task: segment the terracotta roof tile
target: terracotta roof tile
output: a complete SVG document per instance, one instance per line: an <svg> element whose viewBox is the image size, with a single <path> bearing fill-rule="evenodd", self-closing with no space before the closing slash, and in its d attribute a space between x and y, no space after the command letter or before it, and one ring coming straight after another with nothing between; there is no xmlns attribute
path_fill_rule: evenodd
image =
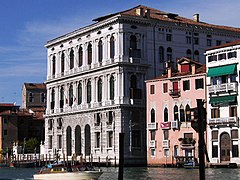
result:
<svg viewBox="0 0 240 180"><path fill-rule="evenodd" d="M41 89L45 90L46 89L46 85L43 83L24 83L24 85L26 88L27 89Z"/></svg>
<svg viewBox="0 0 240 180"><path fill-rule="evenodd" d="M140 5L139 5L135 7L127 10L111 14L96 18L92 21L101 21L114 16L117 15L125 15L139 17L136 12L136 9L142 8L145 13L146 10L150 10L150 16L149 18L158 20L172 22L188 24L190 25L203 26L207 28L214 28L227 30L231 31L240 32L240 28L236 28L232 27L217 25L210 24L203 22L199 21L199 22L192 20L194 19L190 19L183 17L179 16L176 14L166 12L158 10L159 9L151 8L146 6Z"/></svg>

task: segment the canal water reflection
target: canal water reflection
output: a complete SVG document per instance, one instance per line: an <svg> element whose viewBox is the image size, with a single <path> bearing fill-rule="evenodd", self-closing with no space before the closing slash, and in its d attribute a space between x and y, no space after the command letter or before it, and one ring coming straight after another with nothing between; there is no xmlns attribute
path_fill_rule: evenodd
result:
<svg viewBox="0 0 240 180"><path fill-rule="evenodd" d="M194 169L172 168L156 168L150 167L152 168L142 167L124 167L124 180L199 180L199 173L198 169ZM29 168L0 168L0 180L16 180L16 179L20 180L33 179L33 174L37 172L39 169ZM206 168L206 179L209 180L240 180L240 169L218 169ZM118 174L118 168L102 168L103 173L99 180L117 180Z"/></svg>

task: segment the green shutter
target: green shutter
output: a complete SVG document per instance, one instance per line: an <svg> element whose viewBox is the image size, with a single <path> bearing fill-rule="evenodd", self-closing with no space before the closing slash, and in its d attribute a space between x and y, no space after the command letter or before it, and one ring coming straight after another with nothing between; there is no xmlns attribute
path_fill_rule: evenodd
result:
<svg viewBox="0 0 240 180"><path fill-rule="evenodd" d="M230 65L222 66L210 68L208 70L207 76L210 77L219 76L226 75L235 74L236 66L236 64L232 64Z"/></svg>
<svg viewBox="0 0 240 180"><path fill-rule="evenodd" d="M222 96L214 97L210 97L210 101L208 102L211 104L220 104L234 102L236 101L236 95L230 95L228 96Z"/></svg>

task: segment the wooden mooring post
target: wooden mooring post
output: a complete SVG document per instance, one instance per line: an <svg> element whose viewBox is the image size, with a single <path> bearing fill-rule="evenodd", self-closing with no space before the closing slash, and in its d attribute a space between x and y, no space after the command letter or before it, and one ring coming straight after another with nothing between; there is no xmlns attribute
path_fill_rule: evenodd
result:
<svg viewBox="0 0 240 180"><path fill-rule="evenodd" d="M119 133L119 167L118 176L118 180L123 180L123 175L124 159L124 133Z"/></svg>

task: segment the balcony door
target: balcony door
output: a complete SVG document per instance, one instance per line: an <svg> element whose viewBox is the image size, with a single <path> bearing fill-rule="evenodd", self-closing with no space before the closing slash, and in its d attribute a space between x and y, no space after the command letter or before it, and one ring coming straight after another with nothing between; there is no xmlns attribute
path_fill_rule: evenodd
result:
<svg viewBox="0 0 240 180"><path fill-rule="evenodd" d="M226 133L222 133L220 137L220 155L221 161L230 161L230 157L231 141L230 136L229 134L225 132Z"/></svg>
<svg viewBox="0 0 240 180"><path fill-rule="evenodd" d="M173 82L173 92L176 93L178 92L178 82Z"/></svg>

